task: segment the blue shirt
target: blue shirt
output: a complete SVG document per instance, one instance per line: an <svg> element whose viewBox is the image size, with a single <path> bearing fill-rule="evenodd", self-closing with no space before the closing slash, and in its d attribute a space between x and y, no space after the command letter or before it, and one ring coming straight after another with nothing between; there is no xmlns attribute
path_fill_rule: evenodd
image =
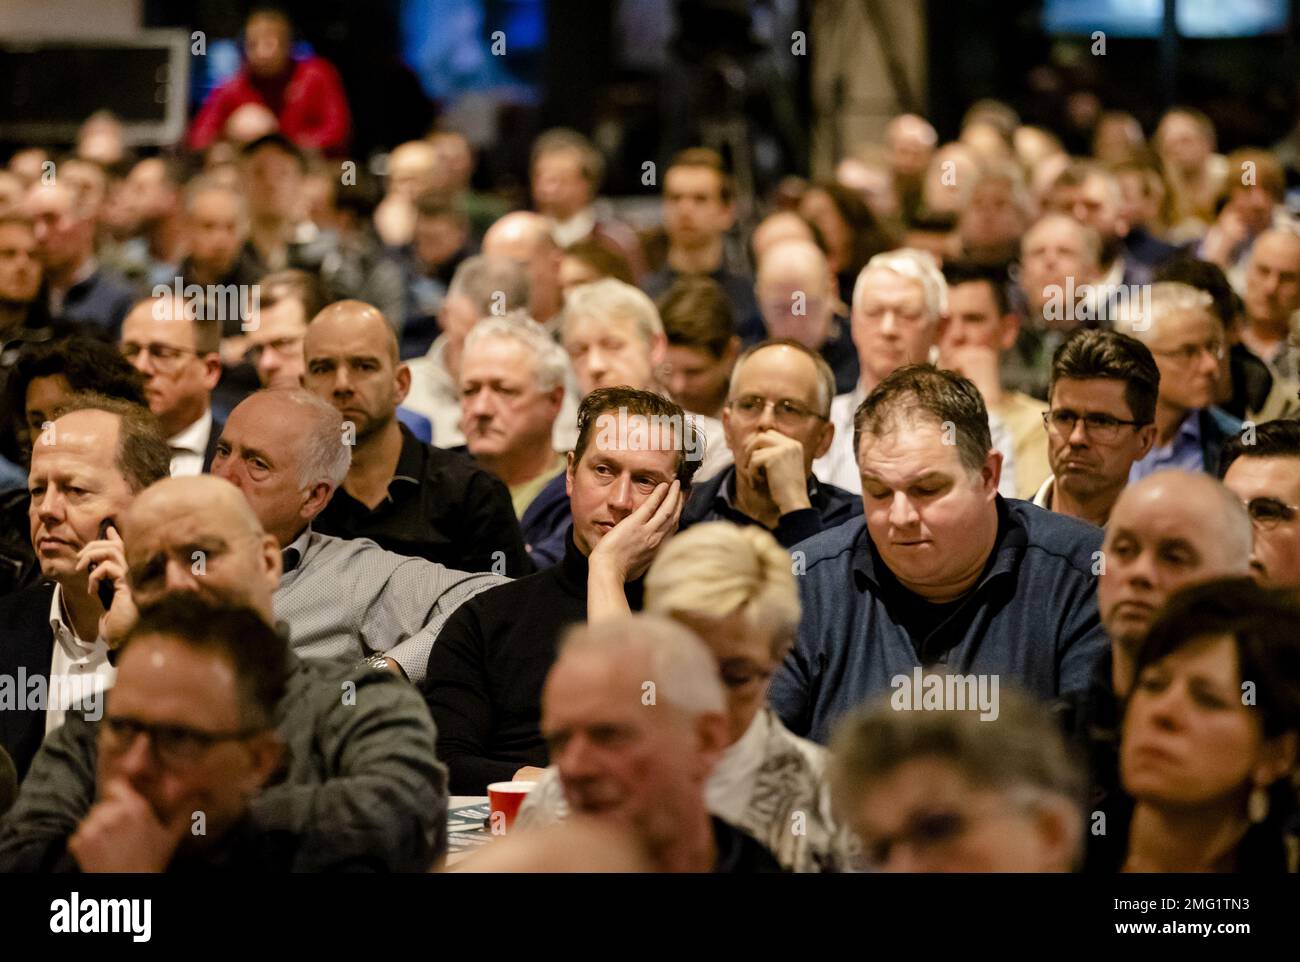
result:
<svg viewBox="0 0 1300 962"><path fill-rule="evenodd" d="M1132 463L1128 483L1133 484L1158 471L1168 468L1176 468L1196 472L1203 472L1206 466L1198 411L1189 411L1170 444L1162 447L1153 447L1143 459Z"/></svg>
<svg viewBox="0 0 1300 962"><path fill-rule="evenodd" d="M954 673L998 675L1000 683L1048 700L1088 686L1094 666L1108 645L1100 620L1093 567L1102 541L1102 531L1091 524L998 496L998 538L976 587L950 605L930 605L898 584L877 554L862 517L832 528L798 545L792 552L804 609L796 645L774 678L768 700L791 732L825 744L839 718L869 699L892 691L891 679L920 667L939 665ZM927 624L922 637L911 637L907 625Z"/></svg>

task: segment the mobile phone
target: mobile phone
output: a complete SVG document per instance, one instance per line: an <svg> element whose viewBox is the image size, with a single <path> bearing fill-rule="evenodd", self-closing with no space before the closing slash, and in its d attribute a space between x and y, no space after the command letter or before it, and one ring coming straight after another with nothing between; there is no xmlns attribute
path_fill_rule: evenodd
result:
<svg viewBox="0 0 1300 962"><path fill-rule="evenodd" d="M97 594L105 611L111 607L115 593L115 588L112 580L101 580L97 587ZM109 528L116 528L116 520L111 516L103 519L99 525L98 534L98 540L106 540ZM91 565L88 570L92 573L97 565Z"/></svg>

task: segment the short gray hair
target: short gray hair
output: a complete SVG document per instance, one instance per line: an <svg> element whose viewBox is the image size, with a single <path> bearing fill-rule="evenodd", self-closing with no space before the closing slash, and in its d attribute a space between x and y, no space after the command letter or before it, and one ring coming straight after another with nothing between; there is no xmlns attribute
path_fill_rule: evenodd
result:
<svg viewBox="0 0 1300 962"><path fill-rule="evenodd" d="M639 334L648 345L664 333L662 321L654 302L639 288L613 278L604 278L576 287L569 293L562 316L562 330L574 319L583 316L593 316L604 319L619 317L633 321Z"/></svg>
<svg viewBox="0 0 1300 962"><path fill-rule="evenodd" d="M502 313L527 307L530 296L529 278L525 266L509 259L475 255L465 259L456 269L449 285L448 296L462 296L473 304L479 317L490 316L498 303Z"/></svg>
<svg viewBox="0 0 1300 962"><path fill-rule="evenodd" d="M300 387L265 389L257 393L270 393L277 398L300 406L303 437L299 470L299 486L307 488L321 481L328 483L332 489L337 489L347 476L351 461L351 446L343 441L344 420L337 409L315 394Z"/></svg>
<svg viewBox="0 0 1300 962"><path fill-rule="evenodd" d="M1193 311L1206 313L1217 319L1213 299L1209 293L1182 282L1163 281L1152 284L1150 288L1149 314L1144 307L1142 298L1128 298L1118 303L1113 322L1115 329L1127 334L1130 330L1133 336L1148 346L1166 321L1175 315Z"/></svg>
<svg viewBox="0 0 1300 962"><path fill-rule="evenodd" d="M866 288L866 277L872 270L886 270L920 284L923 292L927 313L931 319L937 319L947 313L947 284L935 258L928 252L913 248L902 248L877 254L870 259L860 272L855 283L852 299L853 307L857 306Z"/></svg>
<svg viewBox="0 0 1300 962"><path fill-rule="evenodd" d="M575 626L567 632L561 644L560 655L573 651L597 651L616 658L642 652L648 655L656 699L668 702L691 716L725 712L725 698L716 661L706 646L687 628L665 617L649 614L633 613Z"/></svg>
<svg viewBox="0 0 1300 962"><path fill-rule="evenodd" d="M546 331L542 326L523 311L514 311L500 317L492 316L475 325L467 335L462 356L468 355L478 343L490 338L499 338L512 340L528 349L533 355L533 373L539 389L545 392L565 384L570 367L568 358L564 350Z"/></svg>

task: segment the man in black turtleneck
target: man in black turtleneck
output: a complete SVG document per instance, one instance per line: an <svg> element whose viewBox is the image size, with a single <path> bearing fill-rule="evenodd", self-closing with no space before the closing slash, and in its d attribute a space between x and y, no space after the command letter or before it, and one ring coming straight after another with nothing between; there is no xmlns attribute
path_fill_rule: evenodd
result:
<svg viewBox="0 0 1300 962"><path fill-rule="evenodd" d="M423 690L438 729L438 757L449 766L451 794L486 795L486 785L548 765L548 750L540 731L540 694L564 630L573 624L641 608L642 578L660 545L676 530L681 509L703 455L702 436L691 425L685 428L682 408L658 395L629 388L605 388L591 392L579 407L577 444L568 457L565 480L574 522L567 532L564 558L557 566L485 592L461 606L444 627L432 649Z"/></svg>

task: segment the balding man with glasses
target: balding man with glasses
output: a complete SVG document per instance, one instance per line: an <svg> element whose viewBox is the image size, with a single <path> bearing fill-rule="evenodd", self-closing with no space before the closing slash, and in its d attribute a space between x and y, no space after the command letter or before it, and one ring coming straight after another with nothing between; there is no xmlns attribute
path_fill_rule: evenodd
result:
<svg viewBox="0 0 1300 962"><path fill-rule="evenodd" d="M681 527L713 519L766 527L787 548L821 531L854 517L860 509L856 495L814 477L811 463L827 452L836 432L829 416L835 385L833 372L819 353L795 340L770 340L750 348L737 360L722 418L726 440L736 463L697 487L682 515Z"/></svg>
<svg viewBox="0 0 1300 962"><path fill-rule="evenodd" d="M1115 504L1127 484L1132 466L1150 451L1156 435L1154 420L1161 373L1150 351L1136 339L1110 331L1079 330L1054 352L1049 385L1049 408L1043 415L1052 472L1033 498L1035 505L1104 527Z"/></svg>
<svg viewBox="0 0 1300 962"><path fill-rule="evenodd" d="M1153 448L1131 467L1129 481L1135 482L1165 468L1179 468L1219 476L1221 451L1226 441L1240 432L1243 423L1214 405L1226 352L1226 335L1209 294L1182 283L1162 282L1154 284L1115 322L1115 329L1141 339L1154 357L1161 376L1154 417L1156 436Z"/></svg>
<svg viewBox="0 0 1300 962"><path fill-rule="evenodd" d="M203 305L190 305L171 294L142 300L131 309L123 323L120 344L122 355L146 377L145 392L149 407L162 424L172 455L170 472L173 477L194 476L209 470L222 424L214 419L210 397L222 374L220 346L222 323L218 317L194 318L194 314L208 314Z"/></svg>

